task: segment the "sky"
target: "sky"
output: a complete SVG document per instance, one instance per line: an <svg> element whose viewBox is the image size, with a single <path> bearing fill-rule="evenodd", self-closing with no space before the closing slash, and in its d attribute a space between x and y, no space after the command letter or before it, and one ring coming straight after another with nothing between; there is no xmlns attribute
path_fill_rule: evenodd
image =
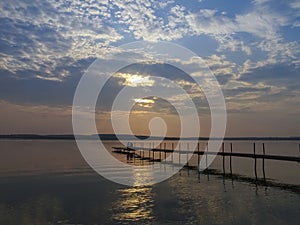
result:
<svg viewBox="0 0 300 225"><path fill-rule="evenodd" d="M226 136L300 136L300 2L296 0L175 0L158 1L154 0L29 0L2 0L0 7L0 134L20 133L63 134L72 133L72 104L75 91L80 79L94 61L103 58L123 44L141 40L150 42L167 41L186 47L203 59L218 81L224 95L227 111L227 123ZM206 109L207 103L200 89L186 78L180 78L181 71L166 65L145 65L141 64L125 68L114 75L97 109L96 123L100 133L113 133L110 123L111 101L124 86L153 86L160 83L158 74L163 74L185 88L197 106L201 127L200 135L207 136L210 132L210 113ZM178 135L178 115L170 103L153 95L143 99L132 99L136 103L131 114L130 122L135 133L146 134L149 130L147 124L154 115L161 114L168 126L168 136ZM171 98L179 103L186 102L182 96L174 94Z"/></svg>

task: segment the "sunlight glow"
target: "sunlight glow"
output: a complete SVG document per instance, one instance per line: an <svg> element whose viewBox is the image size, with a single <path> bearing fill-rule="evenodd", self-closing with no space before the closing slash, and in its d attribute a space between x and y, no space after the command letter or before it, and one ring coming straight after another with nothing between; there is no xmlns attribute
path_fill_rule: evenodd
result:
<svg viewBox="0 0 300 225"><path fill-rule="evenodd" d="M151 108L155 102L154 99L134 99L134 100L139 106L147 108Z"/></svg>
<svg viewBox="0 0 300 225"><path fill-rule="evenodd" d="M153 104L156 102L152 99L134 99L135 102L138 103Z"/></svg>
<svg viewBox="0 0 300 225"><path fill-rule="evenodd" d="M150 87L154 85L155 83L155 81L148 76L147 76L140 74L122 73L117 73L116 72L115 77L121 78L126 80L125 81L121 83L121 85L135 87L140 87L138 86L145 87Z"/></svg>

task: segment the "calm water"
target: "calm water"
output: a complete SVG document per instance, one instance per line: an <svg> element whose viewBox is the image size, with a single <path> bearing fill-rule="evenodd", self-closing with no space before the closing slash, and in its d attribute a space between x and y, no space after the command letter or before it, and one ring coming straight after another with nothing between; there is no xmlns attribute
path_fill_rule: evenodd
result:
<svg viewBox="0 0 300 225"><path fill-rule="evenodd" d="M153 186L143 187L125 187L106 180L92 171L82 158L74 141L49 141L43 140L21 141L1 140L0 145L0 224L15 224L19 225L26 224L89 224L93 225L98 224L247 224L299 224L300 218L300 195L299 188L283 184L300 184L299 163L267 162L267 175L275 185L266 186L256 185L251 178L253 174L253 161L245 159L241 160L236 159L233 163L234 173L242 175L248 179L225 179L221 176L201 174L199 179L196 171L182 171L166 181ZM267 154L298 155L298 143L290 142L267 142ZM235 142L234 146L238 152L251 151L251 143L243 142ZM220 159L217 159L211 167L215 169L220 169ZM108 146L118 145L114 142L107 142Z"/></svg>

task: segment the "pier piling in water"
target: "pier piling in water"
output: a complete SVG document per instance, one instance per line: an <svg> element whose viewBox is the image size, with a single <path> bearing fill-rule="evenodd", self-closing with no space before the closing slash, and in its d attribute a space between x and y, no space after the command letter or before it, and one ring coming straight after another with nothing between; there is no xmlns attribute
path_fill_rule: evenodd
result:
<svg viewBox="0 0 300 225"><path fill-rule="evenodd" d="M174 143L172 143L171 146L172 146L171 151L172 149L171 160L173 164L173 157L174 147Z"/></svg>
<svg viewBox="0 0 300 225"><path fill-rule="evenodd" d="M232 157L233 149L233 145L234 144L230 143L230 154L231 152L230 157L230 173L232 176Z"/></svg>
<svg viewBox="0 0 300 225"><path fill-rule="evenodd" d="M200 144L198 141L197 148L197 163L198 173L200 173Z"/></svg>
<svg viewBox="0 0 300 225"><path fill-rule="evenodd" d="M207 178L208 182L209 180L209 175L208 162L208 152L209 148L208 150L209 146L207 142L206 155L206 164Z"/></svg>
<svg viewBox="0 0 300 225"><path fill-rule="evenodd" d="M298 146L299 154L299 161L297 162L300 162L300 142Z"/></svg>
<svg viewBox="0 0 300 225"><path fill-rule="evenodd" d="M263 177L264 181L266 180L265 171L265 158L264 156L262 160L263 173ZM263 150L263 155L265 156L265 144L264 143L262 144Z"/></svg>
<svg viewBox="0 0 300 225"><path fill-rule="evenodd" d="M222 150L223 156L222 154L223 164L223 175L225 175L225 156L224 151L225 153L225 146L223 141L222 146Z"/></svg>
<svg viewBox="0 0 300 225"><path fill-rule="evenodd" d="M161 155L162 153L163 152L159 151L159 159L161 162L162 156ZM162 143L160 143L160 151L162 148Z"/></svg>
<svg viewBox="0 0 300 225"><path fill-rule="evenodd" d="M165 161L167 157L166 150L166 143L164 143L164 157Z"/></svg>
<svg viewBox="0 0 300 225"><path fill-rule="evenodd" d="M256 145L254 141L253 146L254 160L254 169L255 175L256 181L258 177L257 174L257 165L256 150Z"/></svg>
<svg viewBox="0 0 300 225"><path fill-rule="evenodd" d="M152 150L152 160L154 163L155 159L155 156L154 147Z"/></svg>
<svg viewBox="0 0 300 225"><path fill-rule="evenodd" d="M186 159L187 163L186 163L188 171L188 176L189 174L189 143L187 143L187 150Z"/></svg>
<svg viewBox="0 0 300 225"><path fill-rule="evenodd" d="M208 144L207 142L205 155L206 157L206 170L208 166Z"/></svg>
<svg viewBox="0 0 300 225"><path fill-rule="evenodd" d="M181 156L181 152L180 154L181 148L181 143L179 143L179 154L178 152L179 155L178 156L179 160L178 158L179 165L180 167L181 162L181 158L180 160Z"/></svg>

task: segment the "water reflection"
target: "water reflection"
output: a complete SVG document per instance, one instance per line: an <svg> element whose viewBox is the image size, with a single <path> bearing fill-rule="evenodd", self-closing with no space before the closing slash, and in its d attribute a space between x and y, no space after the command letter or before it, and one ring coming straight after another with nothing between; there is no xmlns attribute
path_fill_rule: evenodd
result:
<svg viewBox="0 0 300 225"><path fill-rule="evenodd" d="M49 221L60 221L60 219L64 217L64 211L62 202L58 199L52 196L38 196L34 198L29 199L22 203L16 205L0 204L0 224L49 224Z"/></svg>
<svg viewBox="0 0 300 225"><path fill-rule="evenodd" d="M205 225L216 224L288 224L299 224L299 195L286 190L270 187L267 189L263 186L256 185L252 183L236 181L233 188L230 180L224 180L222 185L219 177L212 175L211 180L201 179L201 182L198 182L192 177L176 175L167 181L178 203L177 212L183 216L186 224L199 224Z"/></svg>
<svg viewBox="0 0 300 225"><path fill-rule="evenodd" d="M153 209L154 203L152 189L151 187L129 187L131 188L122 189L117 191L118 199L113 206L114 216L114 220L119 221L131 223L129 222L136 222L143 223L141 222L151 221L153 218Z"/></svg>
<svg viewBox="0 0 300 225"><path fill-rule="evenodd" d="M153 175L152 170L148 169L144 169L134 168L133 177L134 175L134 186L123 189L118 189L116 195L118 196L118 200L113 204L113 211L114 216L113 219L117 222L132 224L134 222L140 224L144 224L151 221L154 218L153 213L154 199L153 197L152 186L141 186L141 184L148 180L153 180Z"/></svg>

